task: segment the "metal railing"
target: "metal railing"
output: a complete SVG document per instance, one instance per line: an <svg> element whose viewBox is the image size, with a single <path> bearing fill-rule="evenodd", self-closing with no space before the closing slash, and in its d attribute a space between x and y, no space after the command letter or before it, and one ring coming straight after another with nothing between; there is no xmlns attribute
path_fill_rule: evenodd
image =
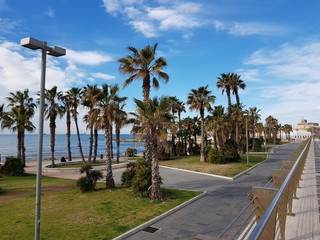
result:
<svg viewBox="0 0 320 240"><path fill-rule="evenodd" d="M286 215L292 214L292 201L296 196L296 189L299 183L311 141L311 138L302 143L294 153L289 157L288 161L283 162L283 167L278 170L273 170L272 177L268 183L263 187L253 187L252 200L225 229L220 235L219 238L228 239L235 239L239 240L248 239L252 240L261 239L284 239Z"/></svg>
<svg viewBox="0 0 320 240"><path fill-rule="evenodd" d="M249 240L266 239L274 239L278 232L280 235L280 239L285 239L285 230L286 214L293 215L292 210L292 202L293 198L296 198L296 190L298 186L305 163L310 145L312 139L309 139L302 145L303 149L295 161L295 155L290 160L294 162L291 169L287 175L279 189L271 202L267 208L265 212L248 238ZM289 164L284 163L284 169L288 168Z"/></svg>

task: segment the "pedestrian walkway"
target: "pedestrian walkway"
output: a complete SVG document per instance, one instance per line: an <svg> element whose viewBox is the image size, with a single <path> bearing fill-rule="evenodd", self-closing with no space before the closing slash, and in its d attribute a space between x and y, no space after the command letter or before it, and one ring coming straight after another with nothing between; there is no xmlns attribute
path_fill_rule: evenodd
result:
<svg viewBox="0 0 320 240"><path fill-rule="evenodd" d="M320 153L319 140L311 143L301 181L297 190L297 199L293 199L293 212L296 216L287 216L286 229L286 240L293 240L310 239L319 240L320 238L319 210L318 196L320 196L320 190L319 192L320 184L319 180L320 174Z"/></svg>

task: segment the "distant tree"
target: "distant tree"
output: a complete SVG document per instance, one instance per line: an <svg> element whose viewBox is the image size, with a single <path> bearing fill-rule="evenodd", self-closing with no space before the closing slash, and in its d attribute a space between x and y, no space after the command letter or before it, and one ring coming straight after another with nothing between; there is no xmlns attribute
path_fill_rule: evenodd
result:
<svg viewBox="0 0 320 240"><path fill-rule="evenodd" d="M208 86L204 86L206 87L200 87L197 89L192 89L188 96L187 104L189 105L190 110L196 110L200 112L201 128L201 144L200 157L200 161L203 162L205 161L205 135L204 128L205 130L204 121L204 116L205 110L211 110L212 108L210 104L215 102L215 97L214 95L210 95L211 91L207 90Z"/></svg>
<svg viewBox="0 0 320 240"><path fill-rule="evenodd" d="M50 139L51 155L52 167L56 166L55 165L55 159L54 155L55 149L55 138L56 120L57 116L62 117L64 112L64 108L61 104L62 97L63 95L61 91L57 91L57 86L55 86L50 89L45 89L45 111L46 119L50 120L49 124L50 130Z"/></svg>
<svg viewBox="0 0 320 240"><path fill-rule="evenodd" d="M81 88L73 87L67 91L66 94L70 99L71 103L71 113L75 123L77 134L79 151L82 159L83 164L84 163L86 163L83 152L82 147L81 141L79 128L78 121L78 108L80 104L81 99L83 94L83 90Z"/></svg>
<svg viewBox="0 0 320 240"><path fill-rule="evenodd" d="M1 127L10 129L13 132L17 132L17 138L18 142L17 147L17 157L23 161L23 165L25 166L25 131L31 132L36 128L31 121L31 118L34 116L36 105L33 100L33 98L29 96L29 90L27 89L22 92L17 90L15 93L11 92L9 97L5 98L8 102L7 106L10 110L7 112L3 112L4 105L0 105L0 115L2 122Z"/></svg>
<svg viewBox="0 0 320 240"><path fill-rule="evenodd" d="M71 102L70 96L66 95L63 95L61 101L62 99L64 113L66 116L66 126L67 130L66 134L67 138L67 142L68 160L71 161L72 161L71 143L71 107L72 103Z"/></svg>

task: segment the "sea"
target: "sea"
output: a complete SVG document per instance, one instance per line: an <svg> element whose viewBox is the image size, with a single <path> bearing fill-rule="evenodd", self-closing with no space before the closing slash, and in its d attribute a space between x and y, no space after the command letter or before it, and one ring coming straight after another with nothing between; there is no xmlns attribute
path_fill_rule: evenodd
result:
<svg viewBox="0 0 320 240"><path fill-rule="evenodd" d="M11 156L17 156L17 135L13 134L0 134L0 159L5 160L6 157ZM26 159L29 160L37 160L38 143L38 134L26 134L25 137ZM120 146L120 156L124 156L125 152L127 148L133 148L137 149L137 154L142 154L144 150L144 142L138 143L133 141L137 137L130 134L121 134L120 138L122 139L131 140L131 141L125 141L121 141ZM63 157L67 158L67 138L66 134L56 134L55 141L55 159L59 160ZM50 141L50 134L43 134L43 160L51 158ZM81 157L78 145L78 140L76 134L71 134L71 146L72 158L77 158ZM82 134L80 135L83 152L86 158L89 154L89 142L90 134ZM99 134L98 141L98 154L97 158L99 159L102 153L105 157L105 141L104 134ZM113 151L115 157L116 155L116 143L113 139ZM112 137L115 139L115 136Z"/></svg>

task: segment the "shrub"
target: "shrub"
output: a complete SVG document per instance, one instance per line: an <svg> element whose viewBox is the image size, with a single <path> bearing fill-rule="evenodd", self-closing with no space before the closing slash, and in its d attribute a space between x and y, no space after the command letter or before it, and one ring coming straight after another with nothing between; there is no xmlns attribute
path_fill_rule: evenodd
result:
<svg viewBox="0 0 320 240"><path fill-rule="evenodd" d="M122 184L126 187L131 187L132 181L136 173L136 165L138 165L134 162L129 162L126 167L126 171L123 172L121 176L121 180Z"/></svg>
<svg viewBox="0 0 320 240"><path fill-rule="evenodd" d="M136 157L137 153L137 149L133 148L127 148L125 154L126 157Z"/></svg>
<svg viewBox="0 0 320 240"><path fill-rule="evenodd" d="M136 169L136 173L133 179L132 180L132 186L133 192L137 195L141 197L148 197L149 195L150 187L152 183L151 178L151 170L150 165L147 161L143 160L142 160L138 162Z"/></svg>
<svg viewBox="0 0 320 240"><path fill-rule="evenodd" d="M22 176L24 173L24 164L22 160L18 158L14 157L6 157L6 160L4 164L1 168L1 172L6 175L15 176Z"/></svg>
<svg viewBox="0 0 320 240"><path fill-rule="evenodd" d="M214 148L209 148L209 150L207 152L207 161L214 164L219 164L224 163L224 160L218 149Z"/></svg>
<svg viewBox="0 0 320 240"><path fill-rule="evenodd" d="M86 175L79 178L76 183L77 187L83 192L93 191L95 188L96 184L99 179L103 178L103 173L102 175L101 171L95 170L92 169L92 165L90 164L84 164L80 169L80 174L85 173Z"/></svg>
<svg viewBox="0 0 320 240"><path fill-rule="evenodd" d="M240 156L238 152L238 146L235 140L231 139L228 139L226 142L226 146L223 157L225 162L236 162L240 160Z"/></svg>

